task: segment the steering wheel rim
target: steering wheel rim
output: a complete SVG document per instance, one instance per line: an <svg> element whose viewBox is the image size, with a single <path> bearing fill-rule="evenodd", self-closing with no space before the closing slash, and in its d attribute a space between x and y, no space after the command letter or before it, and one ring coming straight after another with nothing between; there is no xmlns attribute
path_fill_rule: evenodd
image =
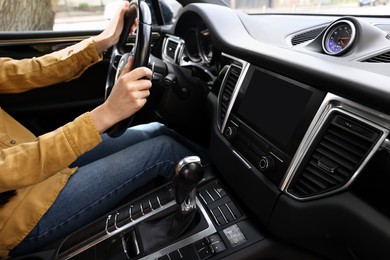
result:
<svg viewBox="0 0 390 260"><path fill-rule="evenodd" d="M127 11L126 12L124 18L124 25L118 43L113 46L105 89L105 99L107 99L116 81L124 67L127 63L129 56L134 56L132 69L139 67L148 66L150 52L152 23L151 13L149 7L143 0L132 0ZM118 137L122 135L130 125L134 116L134 115L117 123L106 131L110 137ZM126 52L126 45L130 29L134 23L138 16L138 21L135 45L134 46L131 52Z"/></svg>

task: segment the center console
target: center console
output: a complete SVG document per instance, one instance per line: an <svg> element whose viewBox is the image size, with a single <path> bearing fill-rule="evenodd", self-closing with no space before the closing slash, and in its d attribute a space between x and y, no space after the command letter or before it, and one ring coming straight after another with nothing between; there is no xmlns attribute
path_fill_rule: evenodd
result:
<svg viewBox="0 0 390 260"><path fill-rule="evenodd" d="M324 98L324 93L308 86L255 66L249 66L241 86L233 93L230 99L231 108L228 112L221 128L221 132L235 148L237 154L249 162L279 186L296 151L312 119L316 113ZM226 83L221 91L229 91Z"/></svg>
<svg viewBox="0 0 390 260"><path fill-rule="evenodd" d="M220 259L239 251L266 238L252 222L217 178L212 170L208 169L206 178L204 175L204 169L198 156L186 157L177 164L175 176L171 182L162 184L101 217L95 221L73 233L60 242L50 246L45 250L16 259L72 259L76 260L81 259L166 259L170 260L179 259Z"/></svg>
<svg viewBox="0 0 390 260"><path fill-rule="evenodd" d="M172 184L165 185L121 207L66 238L55 254L55 259L169 259L218 259L223 257L259 241L265 237L254 228L248 218L217 180L211 180L197 189L196 202L198 213L193 223L183 234L167 244L158 245L151 250L146 250L143 237L147 236L149 240L158 239L158 227L153 221L167 216L176 209L178 205L175 201L174 190ZM148 234L143 233L140 227L147 222L152 223L154 229Z"/></svg>

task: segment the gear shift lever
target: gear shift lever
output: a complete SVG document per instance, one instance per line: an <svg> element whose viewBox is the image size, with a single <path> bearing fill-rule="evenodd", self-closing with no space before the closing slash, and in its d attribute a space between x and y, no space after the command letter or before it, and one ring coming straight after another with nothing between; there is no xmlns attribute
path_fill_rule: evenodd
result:
<svg viewBox="0 0 390 260"><path fill-rule="evenodd" d="M186 157L179 162L176 167L176 173L173 179L173 184L175 188L175 199L177 203L181 205L181 212L184 213L189 212L195 210L196 206L196 202L195 198L196 194L196 187L199 182L203 177L204 173L199 156L189 156L191 157Z"/></svg>
<svg viewBox="0 0 390 260"><path fill-rule="evenodd" d="M167 244L176 239L187 231L194 223L198 213L196 209L196 186L203 177L204 173L200 158L197 156L189 156L181 160L176 167L175 175L172 181L175 189L175 199L178 205L171 210L146 221L142 222L138 225L138 229L144 250L147 253L152 251L162 245Z"/></svg>

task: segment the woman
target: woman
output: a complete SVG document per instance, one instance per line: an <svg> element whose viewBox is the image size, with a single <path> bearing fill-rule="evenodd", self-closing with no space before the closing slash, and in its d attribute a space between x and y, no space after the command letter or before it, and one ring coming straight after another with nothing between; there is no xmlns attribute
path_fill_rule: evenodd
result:
<svg viewBox="0 0 390 260"><path fill-rule="evenodd" d="M25 254L36 250L70 233L76 229L90 222L108 210L132 191L159 175L168 178L172 175L176 163L184 157L193 154L182 144L187 144L186 140L161 124L155 123L130 128L121 138L111 139L103 134L109 127L133 114L144 105L149 95L151 72L148 68L142 67L130 71L132 60L130 59L122 74L105 102L91 111L81 115L71 122L49 133L36 137L4 111L0 109L0 196L4 199L0 208L0 258ZM102 52L117 42L123 27L123 16L129 4L125 0L117 15L103 32L94 38L87 39L63 50L37 58L21 60L6 58L0 59L0 93L17 93L73 79L81 75L88 67L101 60Z"/></svg>

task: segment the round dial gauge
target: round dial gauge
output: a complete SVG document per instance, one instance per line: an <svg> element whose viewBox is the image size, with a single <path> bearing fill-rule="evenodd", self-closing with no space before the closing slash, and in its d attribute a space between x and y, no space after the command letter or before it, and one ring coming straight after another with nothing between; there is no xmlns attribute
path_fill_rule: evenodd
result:
<svg viewBox="0 0 390 260"><path fill-rule="evenodd" d="M339 55L346 52L352 45L355 39L356 34L356 30L355 26L351 21L345 20L340 20L329 26L325 33L322 42L322 46L325 53L332 55Z"/></svg>
<svg viewBox="0 0 390 260"><path fill-rule="evenodd" d="M210 32L205 23L202 22L199 26L198 30L199 32L199 44L201 55L202 56L204 61L208 63L212 60L213 56L213 46Z"/></svg>

